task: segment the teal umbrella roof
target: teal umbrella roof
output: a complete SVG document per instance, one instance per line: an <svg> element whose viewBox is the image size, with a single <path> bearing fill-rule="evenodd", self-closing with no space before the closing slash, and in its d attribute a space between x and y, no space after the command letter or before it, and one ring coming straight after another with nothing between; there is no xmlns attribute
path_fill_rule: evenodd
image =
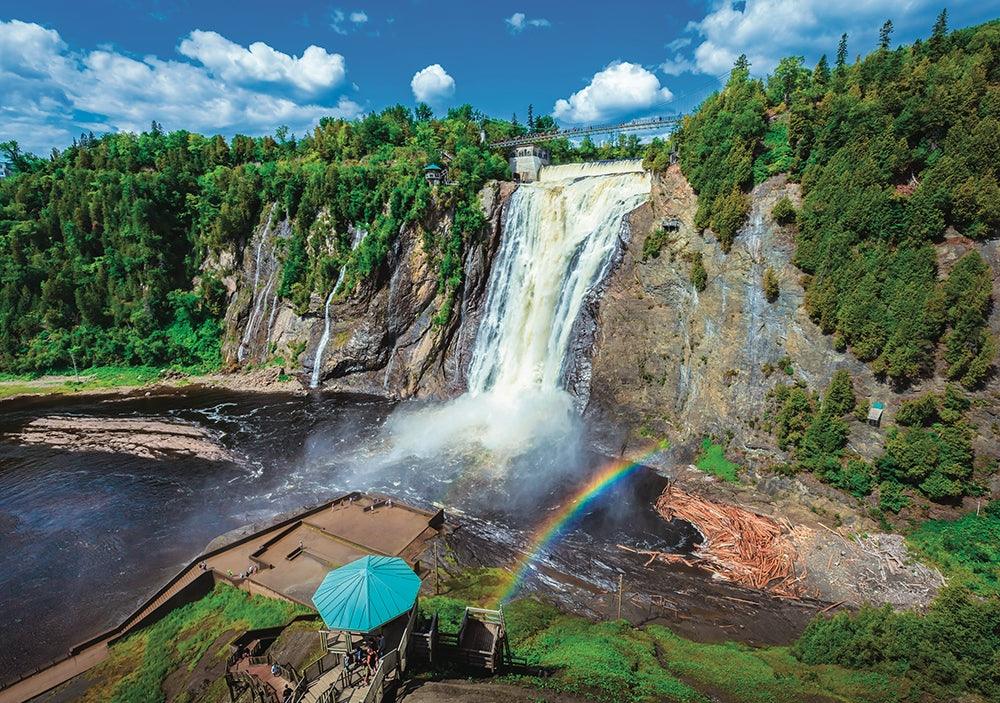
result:
<svg viewBox="0 0 1000 703"><path fill-rule="evenodd" d="M328 628L360 632L368 632L406 612L413 606L421 584L420 577L399 557L365 556L327 573L311 599Z"/></svg>

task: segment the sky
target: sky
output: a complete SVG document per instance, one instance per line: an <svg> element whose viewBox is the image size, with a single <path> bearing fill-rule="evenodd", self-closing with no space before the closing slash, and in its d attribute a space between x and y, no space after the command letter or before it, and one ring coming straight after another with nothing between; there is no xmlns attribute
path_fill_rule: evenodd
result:
<svg viewBox="0 0 1000 703"><path fill-rule="evenodd" d="M0 141L16 139L24 150L41 154L65 146L84 131L143 130L155 119L167 130L184 129L210 134L266 134L282 124L302 135L323 116L356 117L391 105L427 102L439 114L465 102L492 116L525 120L529 103L537 115L550 114L564 127L686 112L720 86L737 55L747 53L755 75L765 76L783 55L802 55L810 65L824 52L833 57L840 34L848 32L850 57L872 50L884 19L894 20L894 44L927 35L941 7L948 7L950 27L957 28L1000 17L1000 0L616 0L612 2L493 2L428 0L321 2L242 0L238 3L179 0L92 0L88 3L42 0L0 0Z"/></svg>

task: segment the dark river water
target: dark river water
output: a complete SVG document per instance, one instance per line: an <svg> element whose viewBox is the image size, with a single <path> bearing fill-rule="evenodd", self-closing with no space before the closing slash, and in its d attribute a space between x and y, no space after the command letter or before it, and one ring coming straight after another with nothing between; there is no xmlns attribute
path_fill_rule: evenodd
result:
<svg viewBox="0 0 1000 703"><path fill-rule="evenodd" d="M534 526L608 460L579 449L579 437L526 454L501 470L474 456L387 459L379 441L381 426L394 407L389 401L367 396L256 394L193 387L133 396L42 397L0 401L0 666L5 680L65 653L68 647L118 622L217 536L247 523L265 522L278 514L326 500L346 489L384 492L419 505L443 505L502 563L514 556ZM571 546L560 559L562 568L608 587L616 577L616 542L661 549L687 549L695 535L688 526L666 524L649 507L665 480L643 470L594 503L565 541ZM64 416L169 419L195 424L211 431L234 456L234 461L208 461L179 456L153 460L120 453L66 450L18 444L10 436L32 419L53 414Z"/></svg>

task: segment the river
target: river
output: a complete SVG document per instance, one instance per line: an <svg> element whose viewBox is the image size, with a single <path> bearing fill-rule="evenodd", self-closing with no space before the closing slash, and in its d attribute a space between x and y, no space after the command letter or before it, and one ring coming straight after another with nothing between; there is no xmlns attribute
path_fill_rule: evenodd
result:
<svg viewBox="0 0 1000 703"><path fill-rule="evenodd" d="M358 489L387 493L421 506L445 505L480 543L478 558L508 564L535 524L605 460L567 446L531 452L502 472L466 456L389 460L380 457L379 431L394 404L376 397L327 394L254 394L190 387L130 395L22 398L0 403L0 613L0 664L5 672L21 672L65 653L68 647L118 622L216 536L249 523L266 522L278 514L326 500L343 490ZM52 415L86 418L168 419L204 428L233 455L234 461L209 461L182 455L151 459L120 452L77 451L20 443L9 437L33 419ZM658 548L684 548L693 534L667 525L650 509L650 500L663 485L655 474L644 474L596 503L582 521L577 535L585 551L572 550L572 569L601 581L599 566L585 567L600 548L613 549L617 541Z"/></svg>

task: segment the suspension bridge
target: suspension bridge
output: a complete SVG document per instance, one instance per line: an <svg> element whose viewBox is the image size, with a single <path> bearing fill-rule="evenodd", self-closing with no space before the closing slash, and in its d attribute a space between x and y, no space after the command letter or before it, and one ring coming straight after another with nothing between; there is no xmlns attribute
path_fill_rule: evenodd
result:
<svg viewBox="0 0 1000 703"><path fill-rule="evenodd" d="M670 127L674 128L683 120L684 114L674 116L664 116L648 118L615 124L585 126L523 135L518 137L493 142L489 145L494 148L508 148L539 143L560 138L573 138L599 134L631 132Z"/></svg>

